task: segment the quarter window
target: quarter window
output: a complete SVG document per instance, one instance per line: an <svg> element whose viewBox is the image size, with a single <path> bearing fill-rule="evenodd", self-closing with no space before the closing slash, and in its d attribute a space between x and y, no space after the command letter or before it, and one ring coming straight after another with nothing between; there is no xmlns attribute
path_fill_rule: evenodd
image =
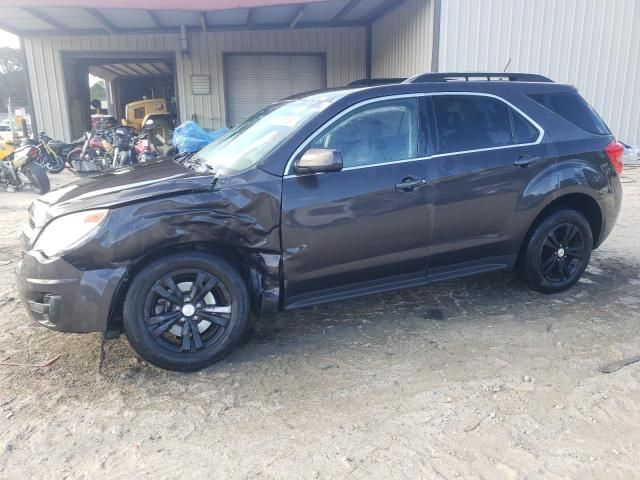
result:
<svg viewBox="0 0 640 480"><path fill-rule="evenodd" d="M322 132L309 144L307 148L323 148L339 150L342 156L344 167L363 166L391 162L416 158L418 141L417 98L403 98L376 102L362 106L349 113Z"/></svg>
<svg viewBox="0 0 640 480"><path fill-rule="evenodd" d="M539 135L539 131L527 120L515 111L510 108L513 126L514 142L517 144L526 144L535 142Z"/></svg>
<svg viewBox="0 0 640 480"><path fill-rule="evenodd" d="M437 95L432 97L435 116L438 144L437 153L448 153L504 146L512 144L512 133L509 108L504 102L490 97L470 95Z"/></svg>
<svg viewBox="0 0 640 480"><path fill-rule="evenodd" d="M570 122L587 131L597 134L606 135L610 135L610 130L599 115L595 111L577 92L550 92L552 93L534 94L528 96L548 109Z"/></svg>

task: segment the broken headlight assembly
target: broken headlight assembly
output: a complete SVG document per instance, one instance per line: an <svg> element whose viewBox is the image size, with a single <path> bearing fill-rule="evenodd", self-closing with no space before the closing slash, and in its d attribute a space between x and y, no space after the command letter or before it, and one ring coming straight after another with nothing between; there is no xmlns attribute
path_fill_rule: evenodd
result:
<svg viewBox="0 0 640 480"><path fill-rule="evenodd" d="M110 211L106 209L86 211L64 215L53 220L46 226L38 237L33 248L35 250L43 252L48 257L53 257L79 245L88 239L97 232L101 225L105 224Z"/></svg>

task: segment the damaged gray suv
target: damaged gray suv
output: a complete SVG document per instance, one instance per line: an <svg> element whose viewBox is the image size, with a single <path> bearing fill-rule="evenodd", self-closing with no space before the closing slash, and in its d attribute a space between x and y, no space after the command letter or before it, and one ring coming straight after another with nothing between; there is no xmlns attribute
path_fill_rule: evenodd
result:
<svg viewBox="0 0 640 480"><path fill-rule="evenodd" d="M23 234L24 255L17 267L18 290L30 315L42 325L63 332L125 332L136 353L154 365L173 370L198 370L220 359L239 343L253 316L490 271L514 268L527 286L543 293L561 292L576 283L587 266L591 253L610 234L620 210L623 149L601 119L571 86L557 84L541 76L524 74L422 74L397 84L318 92L287 99L267 107L183 164L167 161L121 170L66 186L34 201Z"/></svg>

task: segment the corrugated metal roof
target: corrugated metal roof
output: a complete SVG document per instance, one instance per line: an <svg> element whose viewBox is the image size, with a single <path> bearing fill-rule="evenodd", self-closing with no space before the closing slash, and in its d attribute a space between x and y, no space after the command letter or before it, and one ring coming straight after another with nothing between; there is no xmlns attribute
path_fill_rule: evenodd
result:
<svg viewBox="0 0 640 480"><path fill-rule="evenodd" d="M369 24L401 4L403 0L221 0L212 1L192 0L154 0L151 6L144 0L137 0L135 6L128 0L125 9L122 1L99 2L90 0L5 0L0 21L0 28L24 36L62 34L86 35L107 33L116 34L145 33L176 33L182 25L194 31L237 30L248 30L348 26L357 26Z"/></svg>
<svg viewBox="0 0 640 480"><path fill-rule="evenodd" d="M207 11L222 10L238 8L254 8L263 6L278 5L311 3L325 1L323 0L136 0L136 6L141 9L154 10L184 10ZM14 4L29 7L71 7L94 8L131 8L131 0L110 0L107 3L102 0L19 0L21 1ZM2 2L4 3L11 4L11 2Z"/></svg>
<svg viewBox="0 0 640 480"><path fill-rule="evenodd" d="M140 77L159 76L164 76L171 75L173 71L172 66L164 62L121 62L115 61L111 62L103 60L98 64L89 66L89 72L96 76L111 79L123 76L129 77L134 76Z"/></svg>

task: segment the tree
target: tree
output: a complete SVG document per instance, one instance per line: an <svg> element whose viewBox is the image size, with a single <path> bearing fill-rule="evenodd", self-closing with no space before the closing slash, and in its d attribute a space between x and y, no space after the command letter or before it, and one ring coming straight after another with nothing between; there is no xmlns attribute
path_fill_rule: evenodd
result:
<svg viewBox="0 0 640 480"><path fill-rule="evenodd" d="M12 103L17 106L25 106L27 102L27 94L24 76L22 58L19 50L8 47L0 47L0 111L4 111L9 97L13 98Z"/></svg>
<svg viewBox="0 0 640 480"><path fill-rule="evenodd" d="M0 47L0 74L6 74L12 72L22 71L23 69L22 57L19 49L15 49L10 47Z"/></svg>
<svg viewBox="0 0 640 480"><path fill-rule="evenodd" d="M100 101L106 100L106 92L105 85L103 79L93 84L90 88L90 97L93 101L93 99L102 100Z"/></svg>

